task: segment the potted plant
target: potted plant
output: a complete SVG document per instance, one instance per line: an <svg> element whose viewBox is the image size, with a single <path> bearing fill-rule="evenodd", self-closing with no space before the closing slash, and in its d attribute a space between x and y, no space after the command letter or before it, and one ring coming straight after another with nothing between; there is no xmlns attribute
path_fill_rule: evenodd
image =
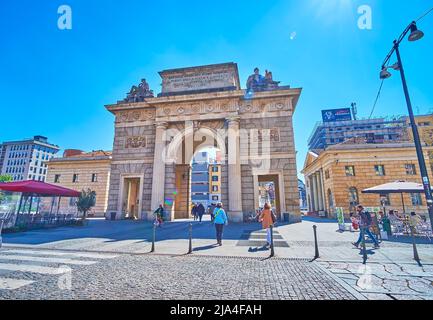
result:
<svg viewBox="0 0 433 320"><path fill-rule="evenodd" d="M91 190L92 189L88 189L86 190L82 190L81 194L76 203L78 211L82 213L82 219L81 219L83 226L85 222L87 217L87 213L91 210L91 208L95 206L96 202L96 192Z"/></svg>

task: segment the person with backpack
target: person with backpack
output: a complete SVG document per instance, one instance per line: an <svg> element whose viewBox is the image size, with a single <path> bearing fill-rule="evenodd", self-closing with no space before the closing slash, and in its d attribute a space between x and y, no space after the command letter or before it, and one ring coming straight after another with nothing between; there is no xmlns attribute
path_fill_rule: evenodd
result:
<svg viewBox="0 0 433 320"><path fill-rule="evenodd" d="M365 238L365 233L373 240L375 249L380 248L379 244L377 240L370 230L370 228L372 224L372 218L370 214L370 213L365 211L362 205L358 205L356 209L360 219L360 234L358 239L356 242L352 243L357 249L363 238L364 236Z"/></svg>
<svg viewBox="0 0 433 320"><path fill-rule="evenodd" d="M154 211L155 221L155 225L161 227L163 227L162 226L164 219L164 213L165 215L164 209L162 204Z"/></svg>
<svg viewBox="0 0 433 320"><path fill-rule="evenodd" d="M217 244L222 247L222 238L224 226L228 224L228 219L225 211L222 206L222 203L218 203L215 210L214 215L213 222L215 226L216 230L216 234Z"/></svg>
<svg viewBox="0 0 433 320"><path fill-rule="evenodd" d="M271 209L271 206L267 203L265 203L264 208L261 212L259 218L259 220L262 224L263 229L266 229L267 233L267 243L266 247L269 248L271 245L271 226L273 226L277 220L274 214Z"/></svg>

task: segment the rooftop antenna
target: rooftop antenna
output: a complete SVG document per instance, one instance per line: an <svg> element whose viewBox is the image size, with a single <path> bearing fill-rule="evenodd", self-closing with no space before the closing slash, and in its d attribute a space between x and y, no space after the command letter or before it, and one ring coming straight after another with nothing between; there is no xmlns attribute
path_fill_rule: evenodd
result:
<svg viewBox="0 0 433 320"><path fill-rule="evenodd" d="M357 120L357 110L356 103L352 102L354 103L351 103L351 108L354 120Z"/></svg>

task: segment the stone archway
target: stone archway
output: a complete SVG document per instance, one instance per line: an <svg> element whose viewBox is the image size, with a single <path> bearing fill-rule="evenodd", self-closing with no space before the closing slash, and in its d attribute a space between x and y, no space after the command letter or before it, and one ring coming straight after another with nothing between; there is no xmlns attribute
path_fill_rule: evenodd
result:
<svg viewBox="0 0 433 320"><path fill-rule="evenodd" d="M117 219L122 217L122 186L131 178L138 178L136 189L140 190L137 205L139 218L152 220L154 211L160 204L164 205L171 220L184 211L188 211L179 193L184 194L186 179L178 179L188 176L188 165L196 149L207 145L219 148L223 154L221 199L232 222L243 221L244 215L257 210L257 189L259 176L274 175L279 185L281 218L288 216L294 221L299 221L300 217L298 185L293 127L293 115L302 89L282 86L268 77L265 82L249 87L247 91L241 89L237 65L232 63L167 70L160 72L162 79L162 91L156 98L145 81L129 93L126 99L105 107L116 116L108 202L108 216L115 211Z"/></svg>

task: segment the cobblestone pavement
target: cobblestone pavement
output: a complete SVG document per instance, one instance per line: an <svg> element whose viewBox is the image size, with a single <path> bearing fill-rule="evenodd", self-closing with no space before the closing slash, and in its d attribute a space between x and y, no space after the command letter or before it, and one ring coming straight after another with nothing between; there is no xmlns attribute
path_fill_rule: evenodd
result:
<svg viewBox="0 0 433 320"><path fill-rule="evenodd" d="M379 263L375 262L364 265L358 262L330 261L320 261L321 265L362 294L368 299L373 300L433 300L433 265L419 265L411 263Z"/></svg>
<svg viewBox="0 0 433 320"><path fill-rule="evenodd" d="M352 300L362 297L345 284L337 279L317 263L299 259L272 259L189 256L178 256L146 254L142 255L124 254L113 256L102 254L53 250L36 250L32 253L21 249L3 250L0 256L0 299L119 299L126 300L149 299L157 300L186 299L236 299L258 300L265 299Z"/></svg>
<svg viewBox="0 0 433 320"><path fill-rule="evenodd" d="M0 298L67 299L79 298L88 299L104 298L123 299L188 299L196 298L213 299L217 296L226 299L346 299L432 299L433 263L433 244L427 240L417 239L422 268L414 262L411 239L400 238L382 242L380 249L371 249L371 243L367 244L368 252L367 269L362 263L362 252L351 245L358 235L346 232L340 233L335 221L307 220L295 225L279 225L275 230L275 254L277 259L263 260L269 256L269 251L262 247L265 242L265 235L259 224L229 224L224 231L224 246L215 246L213 225L208 221L201 224L193 221L193 256L185 256L189 246L188 233L190 220L165 223L163 228L157 230L156 255L150 255L152 227L151 223L124 221L90 221L88 226L80 228L63 228L4 235L4 245L0 252ZM314 244L312 230L314 223L318 228L320 258L314 263L307 262L314 256ZM72 291L58 289L57 281L67 281L69 272L72 268ZM219 278L222 269L225 273Z"/></svg>

